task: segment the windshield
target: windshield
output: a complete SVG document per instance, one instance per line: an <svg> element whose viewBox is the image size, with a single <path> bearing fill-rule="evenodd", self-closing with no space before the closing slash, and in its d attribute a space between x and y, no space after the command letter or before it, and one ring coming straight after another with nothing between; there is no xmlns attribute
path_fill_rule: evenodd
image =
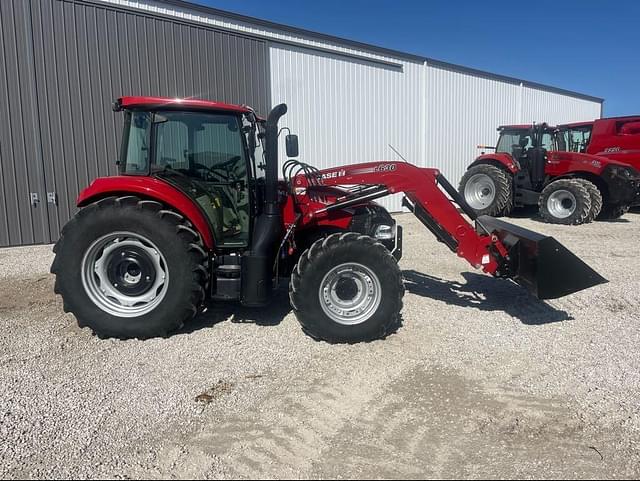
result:
<svg viewBox="0 0 640 481"><path fill-rule="evenodd" d="M155 115L154 122L156 124L153 165L160 167L167 167L175 170L182 169L192 171L198 171L202 177L215 177L221 175L230 168L230 175L241 177L245 176L246 166L244 160L244 146L239 132L238 117L229 115L192 112L160 112Z"/></svg>

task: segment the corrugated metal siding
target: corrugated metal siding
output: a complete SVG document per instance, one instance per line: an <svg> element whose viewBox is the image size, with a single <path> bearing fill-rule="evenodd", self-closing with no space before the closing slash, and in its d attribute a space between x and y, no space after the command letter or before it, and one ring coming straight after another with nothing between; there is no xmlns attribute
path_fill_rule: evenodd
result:
<svg viewBox="0 0 640 481"><path fill-rule="evenodd" d="M456 185L469 164L479 153L477 145L494 145L497 137L496 129L498 125L519 122L519 86L473 76L444 69L426 66L426 106L425 157L430 165L440 169L452 184Z"/></svg>
<svg viewBox="0 0 640 481"><path fill-rule="evenodd" d="M0 73L0 146L0 246L48 242L46 194L43 199L44 183L42 156L39 147L39 115L36 102L34 72L30 26L31 22L30 3L22 0L1 0L0 5L0 63L3 67ZM31 192L40 193L40 202L32 207L29 196Z"/></svg>
<svg viewBox="0 0 640 481"><path fill-rule="evenodd" d="M329 54L310 53L303 48L285 47L273 44L271 48L271 68L272 104L286 102L290 110L282 122L300 135L300 159L319 168L326 168L338 165L398 158L388 146L392 145L408 159L420 163L420 145L415 133L424 131L421 121L421 65L405 63L402 69L386 67L366 62L357 62ZM400 199L394 198L381 201L385 206L394 210L400 210Z"/></svg>
<svg viewBox="0 0 640 481"><path fill-rule="evenodd" d="M247 103L264 112L269 109L269 82L268 49L265 42L215 30L207 26L188 25L151 16L143 12L120 11L112 5L87 3L80 0L2 0L3 24L3 52L6 66L16 62L18 69L8 68L0 91L8 100L12 124L23 127L7 129L9 122L3 122L1 143L4 187L3 194L6 198L0 213L0 245L55 241L61 228L75 212L75 200L79 191L97 177L114 173L119 149L122 114L114 114L110 108L114 99L123 95L154 95L174 97L202 97L234 103ZM42 200L39 210L28 208L28 189L39 192ZM58 206L46 204L46 191L58 193ZM40 186L30 186L38 170L45 170L46 188L40 172ZM48 209L49 219L39 219L36 215ZM15 19L16 11L31 10ZM14 222L18 211L20 223ZM13 28L25 29L14 33Z"/></svg>
<svg viewBox="0 0 640 481"><path fill-rule="evenodd" d="M530 88L525 86L523 90L522 110L521 121L526 122L545 122L554 125L576 121L589 121L600 117L601 104L537 89Z"/></svg>
<svg viewBox="0 0 640 481"><path fill-rule="evenodd" d="M279 30L275 28L268 28L228 18L221 15L205 14L193 9L183 8L153 0L97 0L102 2L149 12L185 20L214 26L237 32L260 36L265 36L274 41L278 40L295 43L304 46L324 48L347 54L355 55L380 60L398 62L398 59L387 56L369 52L343 45L338 42L323 41L307 37L303 35Z"/></svg>

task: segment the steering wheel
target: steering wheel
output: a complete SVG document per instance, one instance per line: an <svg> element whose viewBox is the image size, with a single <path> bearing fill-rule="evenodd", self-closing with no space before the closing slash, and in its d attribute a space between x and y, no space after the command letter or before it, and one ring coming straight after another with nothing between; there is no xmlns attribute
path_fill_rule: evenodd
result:
<svg viewBox="0 0 640 481"><path fill-rule="evenodd" d="M226 161L216 164L212 166L207 166L203 164L195 162L192 166L197 170L201 170L206 172L206 175L212 177L213 181L224 182L229 182L233 180L226 169L228 167L242 159L240 156L235 156L230 159ZM227 175L223 175L218 171L225 168Z"/></svg>

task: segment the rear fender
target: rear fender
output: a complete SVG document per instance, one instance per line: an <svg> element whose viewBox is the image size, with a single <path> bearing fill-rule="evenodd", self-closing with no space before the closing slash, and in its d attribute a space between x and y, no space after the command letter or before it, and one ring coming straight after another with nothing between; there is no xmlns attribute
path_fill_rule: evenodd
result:
<svg viewBox="0 0 640 481"><path fill-rule="evenodd" d="M102 198L115 195L136 195L142 198L158 201L177 211L190 221L201 236L206 247L211 250L216 246L208 220L195 201L176 188L159 179L143 176L116 176L95 179L91 185L82 191L77 200L77 207L83 207Z"/></svg>
<svg viewBox="0 0 640 481"><path fill-rule="evenodd" d="M497 154L487 154L479 156L469 167L480 165L493 165L497 167L505 169L513 174L515 174L519 169L517 165L510 154Z"/></svg>

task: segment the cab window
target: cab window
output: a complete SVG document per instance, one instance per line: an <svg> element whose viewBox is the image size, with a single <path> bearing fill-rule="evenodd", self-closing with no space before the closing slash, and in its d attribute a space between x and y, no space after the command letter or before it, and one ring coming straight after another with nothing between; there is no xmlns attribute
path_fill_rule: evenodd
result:
<svg viewBox="0 0 640 481"><path fill-rule="evenodd" d="M501 153L506 153L512 155L520 148L523 152L532 147L532 138L530 132L524 130L522 131L503 131L500 136L498 143L496 147L496 152Z"/></svg>
<svg viewBox="0 0 640 481"><path fill-rule="evenodd" d="M553 136L552 133L548 132L544 132L542 136L541 147L547 150L547 151L554 150Z"/></svg>
<svg viewBox="0 0 640 481"><path fill-rule="evenodd" d="M134 111L126 113L125 120L125 126L119 163L120 173L127 175L147 175L149 170L149 151L148 147L150 134L151 120L151 115L147 112L138 112Z"/></svg>

